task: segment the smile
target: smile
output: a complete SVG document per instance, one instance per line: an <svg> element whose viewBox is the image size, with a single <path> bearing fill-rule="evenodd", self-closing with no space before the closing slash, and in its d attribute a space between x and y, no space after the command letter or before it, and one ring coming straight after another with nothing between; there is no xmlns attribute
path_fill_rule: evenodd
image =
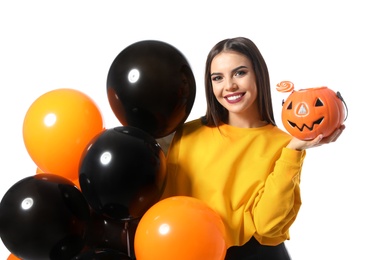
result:
<svg viewBox="0 0 390 260"><path fill-rule="evenodd" d="M244 93L239 93L241 94L237 94L225 96L225 99L230 103L234 103L240 101L241 99L244 95Z"/></svg>

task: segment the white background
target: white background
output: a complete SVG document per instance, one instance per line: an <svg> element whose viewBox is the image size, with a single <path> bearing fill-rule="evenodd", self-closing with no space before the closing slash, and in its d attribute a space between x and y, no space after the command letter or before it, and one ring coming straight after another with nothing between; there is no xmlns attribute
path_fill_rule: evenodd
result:
<svg viewBox="0 0 390 260"><path fill-rule="evenodd" d="M388 255L389 213L390 190L388 181L389 139L388 135L389 105L390 44L389 35L390 19L387 1L342 1L246 1L214 0L206 1L61 1L16 1L0 2L0 167L0 199L17 180L35 174L36 167L27 153L22 139L22 125L26 111L36 98L48 91L59 88L75 88L90 96L100 107L107 128L120 126L109 105L106 93L106 79L108 70L115 56L127 46L141 40L161 40L176 46L189 60L197 82L197 97L188 120L203 116L205 109L203 82L204 63L207 53L216 42L228 37L243 36L250 38L258 45L269 67L272 87L282 80L291 80L298 89L324 85L342 94L349 109L345 132L336 143L309 150L302 175L302 208L291 230L291 240L286 242L293 260L390 259ZM278 124L282 129L280 118L281 102L287 96L273 89L274 108ZM10 253L0 241L0 259L6 259Z"/></svg>

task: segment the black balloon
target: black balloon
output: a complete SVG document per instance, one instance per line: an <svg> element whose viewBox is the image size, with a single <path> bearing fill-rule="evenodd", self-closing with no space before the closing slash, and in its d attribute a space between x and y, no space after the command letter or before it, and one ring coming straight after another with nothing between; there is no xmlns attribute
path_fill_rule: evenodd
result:
<svg viewBox="0 0 390 260"><path fill-rule="evenodd" d="M176 130L178 126L184 123L190 113L195 99L196 91L196 85L194 76L189 64L184 55L177 49L171 45L164 42L152 40L147 40L134 43L120 52L114 60L109 70L107 80L107 94L110 105L114 113L122 125L137 127L147 132L155 138L160 138L168 135Z"/></svg>
<svg viewBox="0 0 390 260"><path fill-rule="evenodd" d="M154 138L144 131L134 127L124 126L104 130L92 140L82 156L79 172L79 181L82 192L92 208L98 213L113 219L124 220L128 220L140 217L153 205L159 200L164 189L166 173L166 167L165 156L160 146Z"/></svg>
<svg viewBox="0 0 390 260"><path fill-rule="evenodd" d="M12 254L22 259L57 259L61 260L69 259L80 253L85 244L86 231L90 217L90 208L80 190L70 181L63 177L52 174L43 173L22 179L13 185L5 194L0 204L0 236L5 245Z"/></svg>
<svg viewBox="0 0 390 260"><path fill-rule="evenodd" d="M86 241L86 248L109 248L133 257L135 257L134 248L134 240L135 232L139 222L139 218L126 221L118 220L111 219L99 214L92 210L91 215L91 220L88 229Z"/></svg>
<svg viewBox="0 0 390 260"><path fill-rule="evenodd" d="M135 258L130 257L125 254L122 253L111 249L93 249L86 251L71 259L72 260L134 260Z"/></svg>

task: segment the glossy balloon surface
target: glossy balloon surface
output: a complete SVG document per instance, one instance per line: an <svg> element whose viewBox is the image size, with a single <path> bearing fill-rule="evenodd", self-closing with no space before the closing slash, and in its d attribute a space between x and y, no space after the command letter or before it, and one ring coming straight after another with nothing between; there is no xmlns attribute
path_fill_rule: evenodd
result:
<svg viewBox="0 0 390 260"><path fill-rule="evenodd" d="M159 200L163 191L165 183L166 167L165 156L161 148L155 139L147 133L140 129L133 127L123 126L105 130L94 139L83 155L79 173L79 180L81 189L88 202L95 211L107 217L120 220L127 220L140 217L155 203Z"/></svg>
<svg viewBox="0 0 390 260"><path fill-rule="evenodd" d="M78 179L78 169L81 156L86 146L93 137L104 129L102 116L99 109L93 100L88 96L80 91L72 89L55 89L44 94L37 98L30 106L25 115L23 126L23 137L25 146L30 156L37 166L42 172L60 175L73 181Z"/></svg>
<svg viewBox="0 0 390 260"><path fill-rule="evenodd" d="M12 253L8 256L7 260L21 260L21 258L19 258L13 254Z"/></svg>
<svg viewBox="0 0 390 260"><path fill-rule="evenodd" d="M109 102L114 113L122 125L137 127L147 132L156 138L163 137L175 131L178 126L185 122L192 108L196 93L196 88L195 79L190 66L183 54L179 50L167 43L159 41L149 40L133 43L120 52L111 64L107 78L107 94Z"/></svg>
<svg viewBox="0 0 390 260"><path fill-rule="evenodd" d="M88 205L80 191L73 183L64 177L51 174L41 174L24 178L13 185L5 194L0 204L0 236L5 245L11 253L20 258L25 259L68 259L78 254L84 246L85 240L85 235L90 215Z"/></svg>
<svg viewBox="0 0 390 260"><path fill-rule="evenodd" d="M226 246L224 226L220 217L203 202L191 197L177 196L161 200L149 209L141 219L136 230L134 243L135 253L137 260L172 259L176 259L197 260L201 259L208 260L223 260L226 254Z"/></svg>

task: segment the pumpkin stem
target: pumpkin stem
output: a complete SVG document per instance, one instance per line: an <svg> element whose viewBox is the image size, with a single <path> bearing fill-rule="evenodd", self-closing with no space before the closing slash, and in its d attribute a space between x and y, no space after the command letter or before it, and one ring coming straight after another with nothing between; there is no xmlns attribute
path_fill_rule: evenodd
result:
<svg viewBox="0 0 390 260"><path fill-rule="evenodd" d="M348 116L348 108L346 104L346 103L341 95L341 94L338 90L337 92L337 96L343 103L345 107L346 111L346 115L344 121L345 122Z"/></svg>

